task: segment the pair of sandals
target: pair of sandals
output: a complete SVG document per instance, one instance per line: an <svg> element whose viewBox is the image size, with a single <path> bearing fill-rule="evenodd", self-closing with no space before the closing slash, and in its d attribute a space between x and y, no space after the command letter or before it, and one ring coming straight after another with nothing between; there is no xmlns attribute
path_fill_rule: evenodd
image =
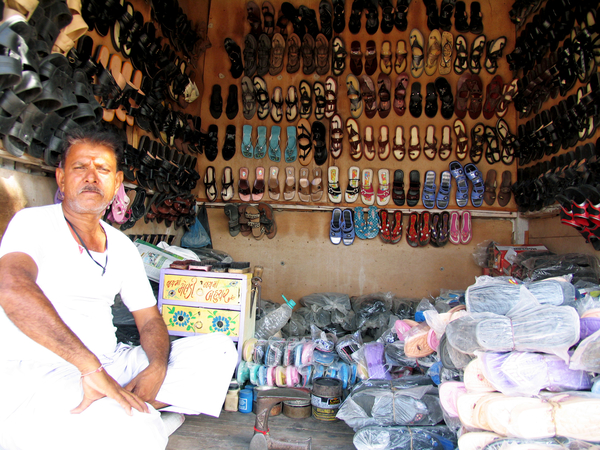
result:
<svg viewBox="0 0 600 450"><path fill-rule="evenodd" d="M344 245L352 245L355 238L355 234L353 218L353 214L351 209L345 209L335 208L332 212L332 218L330 224L330 240L332 244L337 245L343 242Z"/></svg>
<svg viewBox="0 0 600 450"><path fill-rule="evenodd" d="M436 173L430 170L425 173L423 186L422 201L425 208L430 209L437 207L437 209L446 209L449 204L452 177L450 171L443 171L440 175L440 184L436 195Z"/></svg>
<svg viewBox="0 0 600 450"><path fill-rule="evenodd" d="M365 212L363 207L356 207L354 211L354 221L355 235L361 239L373 239L380 233L380 222L376 206L370 205L367 210L367 218L365 221Z"/></svg>
<svg viewBox="0 0 600 450"><path fill-rule="evenodd" d="M216 185L215 168L209 165L206 169L205 175L203 179L205 186L206 197L210 203L217 200L218 192ZM233 185L234 183L232 167L226 166L223 171L221 182L222 184L221 195L222 201L230 201L234 195L234 190Z"/></svg>
<svg viewBox="0 0 600 450"><path fill-rule="evenodd" d="M249 169L245 167L240 168L238 186L238 194L241 201L245 202L252 201L257 202L263 199L265 188L265 168L260 166L256 168L256 178L251 189L248 178L249 176Z"/></svg>
<svg viewBox="0 0 600 450"><path fill-rule="evenodd" d="M380 231L379 236L384 243L397 244L402 239L403 225L402 227L403 214L401 210L394 211L390 211L383 209L379 211L380 225Z"/></svg>
<svg viewBox="0 0 600 450"><path fill-rule="evenodd" d="M478 208L482 206L483 202L483 198L485 191L485 186L482 174L474 164L470 163L467 164L463 167L458 161L454 161L449 164L450 173L455 180L457 185L456 200L457 206L462 208L467 205L469 196L469 190L468 181L470 181L472 185L471 196L471 202L472 206Z"/></svg>
<svg viewBox="0 0 600 450"><path fill-rule="evenodd" d="M407 243L412 247L422 247L430 244L431 232L430 228L431 214L428 210L421 213L412 212L409 217L409 222L406 235Z"/></svg>

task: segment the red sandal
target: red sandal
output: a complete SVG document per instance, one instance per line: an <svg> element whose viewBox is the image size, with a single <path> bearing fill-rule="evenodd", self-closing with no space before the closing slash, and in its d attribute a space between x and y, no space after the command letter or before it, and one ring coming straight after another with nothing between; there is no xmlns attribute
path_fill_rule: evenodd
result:
<svg viewBox="0 0 600 450"><path fill-rule="evenodd" d="M427 246L430 242L430 223L431 215L428 211L421 212L420 221L420 231L418 241L420 246Z"/></svg>
<svg viewBox="0 0 600 450"><path fill-rule="evenodd" d="M419 221L419 213L415 212L412 212L409 219L409 227L407 231L407 241L410 246L414 247L418 247L419 245L420 224Z"/></svg>
<svg viewBox="0 0 600 450"><path fill-rule="evenodd" d="M394 211L394 225L391 232L391 236L392 238L391 243L396 244L401 241L403 228L402 224L403 216L402 211Z"/></svg>

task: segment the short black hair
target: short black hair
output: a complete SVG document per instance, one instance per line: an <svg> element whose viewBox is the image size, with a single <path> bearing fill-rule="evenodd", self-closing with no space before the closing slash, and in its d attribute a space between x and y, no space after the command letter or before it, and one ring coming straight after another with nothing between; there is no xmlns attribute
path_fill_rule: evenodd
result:
<svg viewBox="0 0 600 450"><path fill-rule="evenodd" d="M117 164L117 171L121 171L122 158L126 142L117 128L112 129L98 125L93 127L78 128L68 133L63 141L63 149L60 158L60 166L64 167L69 150L75 145L84 142L96 146L101 145L108 148L114 152Z"/></svg>

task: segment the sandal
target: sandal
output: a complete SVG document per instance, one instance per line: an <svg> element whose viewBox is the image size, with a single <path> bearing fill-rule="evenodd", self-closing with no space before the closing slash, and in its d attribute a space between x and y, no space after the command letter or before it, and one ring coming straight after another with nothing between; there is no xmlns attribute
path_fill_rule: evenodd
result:
<svg viewBox="0 0 600 450"><path fill-rule="evenodd" d="M278 179L279 169L276 165L269 168L269 174L268 189L269 197L273 200L279 200L281 196L281 190Z"/></svg>
<svg viewBox="0 0 600 450"><path fill-rule="evenodd" d="M313 87L315 98L315 117L317 120L321 120L325 117L326 105L325 89L324 84L318 81L315 81Z"/></svg>
<svg viewBox="0 0 600 450"><path fill-rule="evenodd" d="M445 209L449 206L449 202L451 187L451 181L452 177L450 171L443 171L440 175L440 182L438 192L436 198L436 207L439 209Z"/></svg>
<svg viewBox="0 0 600 450"><path fill-rule="evenodd" d="M419 118L422 113L422 105L421 84L418 82L413 82L411 89L411 93L409 106L409 110L411 114L414 118Z"/></svg>
<svg viewBox="0 0 600 450"><path fill-rule="evenodd" d="M408 191L406 197L406 202L408 206L413 207L417 205L420 198L420 189L421 185L420 180L420 173L416 170L412 170L409 175L409 180L410 182Z"/></svg>
<svg viewBox="0 0 600 450"><path fill-rule="evenodd" d="M318 202L322 199L324 188L323 190L322 168L314 168L314 174L313 179L311 182L311 202Z"/></svg>
<svg viewBox="0 0 600 450"><path fill-rule="evenodd" d="M360 190L361 198L363 204L368 205L373 205L375 201L375 195L373 185L373 169L363 169L362 173L361 192Z"/></svg>
<svg viewBox="0 0 600 450"><path fill-rule="evenodd" d="M430 76L434 75L437 70L438 66L438 61L442 52L441 43L442 39L440 31L435 29L430 32L428 40L427 59L425 60L424 69L425 73Z"/></svg>
<svg viewBox="0 0 600 450"><path fill-rule="evenodd" d="M392 243L392 238L393 216L385 209L379 210L380 226L380 231L379 235L381 239L384 243Z"/></svg>
<svg viewBox="0 0 600 450"><path fill-rule="evenodd" d="M423 206L428 209L434 208L436 203L436 172L429 170L425 174L423 186L422 197Z"/></svg>
<svg viewBox="0 0 600 450"><path fill-rule="evenodd" d="M306 202L310 202L311 199L310 184L308 177L309 177L309 169L305 167L301 167L299 173L298 190L298 194L301 201Z"/></svg>
<svg viewBox="0 0 600 450"><path fill-rule="evenodd" d="M255 239L260 240L264 236L264 232L261 227L260 220L260 211L254 206L248 205L245 210L245 217L247 220L247 224L250 228L252 234Z"/></svg>
<svg viewBox="0 0 600 450"><path fill-rule="evenodd" d="M437 154L437 140L435 136L435 125L428 125L426 130L425 143L423 150L425 157L430 160L434 160Z"/></svg>
<svg viewBox="0 0 600 450"><path fill-rule="evenodd" d="M480 73L481 69L481 58L485 49L486 39L486 35L479 35L473 42L471 46L471 51L469 61L469 68L472 74L476 75Z"/></svg>
<svg viewBox="0 0 600 450"><path fill-rule="evenodd" d="M408 76L406 73L402 73L397 76L395 84L394 99L393 106L394 110L399 117L403 116L406 110L405 98L408 85Z"/></svg>
<svg viewBox="0 0 600 450"><path fill-rule="evenodd" d="M360 80L360 84L361 94L363 100L365 115L366 113L367 118L373 118L377 113L377 104L376 100L375 87L370 77L366 75L363 75Z"/></svg>
<svg viewBox="0 0 600 450"><path fill-rule="evenodd" d="M342 196L340 184L339 179L339 171L338 167L334 166L330 166L328 170L328 192L329 200L333 203L341 203Z"/></svg>
<svg viewBox="0 0 600 450"><path fill-rule="evenodd" d="M281 132L281 127L274 124L271 128L271 134L269 140L268 151L269 159L274 162L280 162L281 160L280 138Z"/></svg>
<svg viewBox="0 0 600 450"><path fill-rule="evenodd" d="M498 66L497 60L502 56L502 52L506 44L507 39L504 35L496 39L491 40L487 43L486 50L486 56L484 66L487 72L492 75L496 73Z"/></svg>
<svg viewBox="0 0 600 450"><path fill-rule="evenodd" d="M501 152L499 146L498 138L496 134L496 130L489 126L485 126L485 131L484 133L487 144L487 146L485 154L485 158L488 164L493 164L501 161Z"/></svg>
<svg viewBox="0 0 600 450"><path fill-rule="evenodd" d="M254 182L251 195L252 197L252 201L258 202L263 198L265 185L264 178L264 167L256 167L256 178Z"/></svg>
<svg viewBox="0 0 600 450"><path fill-rule="evenodd" d="M415 161L420 155L421 151L421 147L419 133L419 127L416 125L412 125L410 131L410 136L409 153L409 157L411 161Z"/></svg>
<svg viewBox="0 0 600 450"><path fill-rule="evenodd" d="M373 40L369 40L366 44L365 59L365 63L364 67L366 75L371 76L376 72L378 66L377 61L377 54L376 45Z"/></svg>
<svg viewBox="0 0 600 450"><path fill-rule="evenodd" d="M229 232L232 237L236 236L240 233L239 214L238 209L238 205L232 204L227 204L224 208L225 215L229 217Z"/></svg>
<svg viewBox="0 0 600 450"><path fill-rule="evenodd" d="M308 119L312 112L312 90L310 85L307 81L303 80L299 84L300 100L300 117L303 119Z"/></svg>
<svg viewBox="0 0 600 450"><path fill-rule="evenodd" d="M257 126L257 140L256 145L254 149L254 159L262 159L266 155L267 151L267 146L268 146L266 133L267 133L267 126Z"/></svg>
<svg viewBox="0 0 600 450"><path fill-rule="evenodd" d="M372 161L375 157L376 153L375 148L373 128L372 126L368 125L365 129L364 147L363 151L364 155L367 160Z"/></svg>
<svg viewBox="0 0 600 450"><path fill-rule="evenodd" d="M396 244L400 241L402 237L403 225L402 226L403 215L402 211L396 211L393 213L394 225L391 232L392 239L391 240L391 244Z"/></svg>
<svg viewBox="0 0 600 450"><path fill-rule="evenodd" d="M483 85L481 80L478 75L471 75L469 83L470 98L470 102L468 108L469 115L471 119L476 120L480 115L482 110L483 94Z"/></svg>
<svg viewBox="0 0 600 450"><path fill-rule="evenodd" d="M404 178L404 173L402 169L397 169L394 173L393 187L392 192L392 199L395 205L399 206L403 206L405 203Z"/></svg>
<svg viewBox="0 0 600 450"><path fill-rule="evenodd" d="M286 43L283 37L280 33L276 33L272 38L272 45L270 54L269 65L269 75L275 76L282 72L283 68L283 61Z"/></svg>
<svg viewBox="0 0 600 450"><path fill-rule="evenodd" d="M478 168L472 163L469 163L464 166L464 172L466 176L471 182L473 186L471 194L471 203L473 207L481 207L483 203L483 196L485 191L485 187L482 175Z"/></svg>
<svg viewBox="0 0 600 450"><path fill-rule="evenodd" d="M424 39L422 33L418 29L415 28L411 30L409 40L412 54L411 69L411 73L414 78L417 78L421 76L424 70L424 49L423 51Z"/></svg>
<svg viewBox="0 0 600 450"><path fill-rule="evenodd" d="M293 74L297 72L300 67L300 60L301 42L300 38L296 33L292 33L287 39L288 57L286 68L287 74Z"/></svg>
<svg viewBox="0 0 600 450"><path fill-rule="evenodd" d="M458 119L454 122L454 131L457 137L456 156L461 161L465 159L467 155L468 149L468 138L466 132L466 128L462 120Z"/></svg>
<svg viewBox="0 0 600 450"><path fill-rule="evenodd" d="M446 125L442 129L442 140L439 151L439 156L440 160L444 161L448 159L452 153L452 142L451 131L450 126Z"/></svg>
<svg viewBox="0 0 600 450"><path fill-rule="evenodd" d="M280 123L283 117L283 97L282 90L279 86L275 87L273 92L271 112L271 117L274 123Z"/></svg>
<svg viewBox="0 0 600 450"><path fill-rule="evenodd" d="M244 43L244 49L243 53L244 59L244 73L246 77L251 77L255 75L257 68L257 53L258 43L255 36L251 34L247 34L245 38Z"/></svg>
<svg viewBox="0 0 600 450"><path fill-rule="evenodd" d="M394 139L392 150L395 158L399 161L402 161L404 158L406 153L405 148L405 143L403 137L403 130L404 132L403 126L399 125L396 127L396 131Z"/></svg>
<svg viewBox="0 0 600 450"><path fill-rule="evenodd" d="M419 246L427 246L430 242L430 228L431 214L427 211L423 211L420 216L419 235Z"/></svg>
<svg viewBox="0 0 600 450"><path fill-rule="evenodd" d="M455 179L457 187L456 196L456 202L457 206L462 208L466 206L468 202L469 188L466 176L465 175L463 167L458 161L454 161L449 164L449 169L452 175Z"/></svg>
<svg viewBox="0 0 600 450"><path fill-rule="evenodd" d="M459 230L460 222L460 215L458 211L453 211L450 216L449 242L456 245L460 244L460 228Z"/></svg>
<svg viewBox="0 0 600 450"><path fill-rule="evenodd" d="M330 144L331 154L332 158L337 159L341 157L343 146L343 128L342 121L341 117L336 113L331 119L330 124Z"/></svg>
<svg viewBox="0 0 600 450"><path fill-rule="evenodd" d="M389 114L391 110L391 93L390 95L391 84L390 77L382 73L378 77L378 88L379 104L378 111L380 118L386 118Z"/></svg>
<svg viewBox="0 0 600 450"><path fill-rule="evenodd" d="M312 124L312 129L311 129L314 151L314 161L318 166L323 165L327 161L328 153L326 145L326 130L325 126L322 122L318 121L314 121Z"/></svg>
<svg viewBox="0 0 600 450"><path fill-rule="evenodd" d="M246 202L250 201L251 197L251 192L248 180L249 170L245 167L240 168L240 172L238 184L238 194L241 201Z"/></svg>
<svg viewBox="0 0 600 450"><path fill-rule="evenodd" d="M406 239L408 244L412 247L418 247L419 245L420 228L419 213L415 212L412 212L409 217L409 225L407 231Z"/></svg>
<svg viewBox="0 0 600 450"><path fill-rule="evenodd" d="M298 159L302 165L306 166L313 160L312 143L311 130L311 126L309 122L305 119L301 119L298 123L297 128L297 143L299 150L298 155Z"/></svg>
<svg viewBox="0 0 600 450"><path fill-rule="evenodd" d="M357 77L352 74L348 74L346 78L347 91L347 95L350 102L350 111L351 117L355 119L359 118L362 114L364 108L362 98L360 91L360 83Z"/></svg>
<svg viewBox="0 0 600 450"><path fill-rule="evenodd" d="M243 115L246 120L251 120L254 116L256 112L256 97L254 87L252 81L249 77L245 76L241 80L242 92Z"/></svg>
<svg viewBox="0 0 600 450"><path fill-rule="evenodd" d="M389 130L386 124L380 127L380 132L378 140L378 153L379 159L383 161L387 159L391 153L389 139Z"/></svg>
<svg viewBox="0 0 600 450"><path fill-rule="evenodd" d="M502 91L504 84L501 75L496 75L487 86L486 98L485 102L483 106L483 115L485 119L491 119L494 115L496 113L497 107L502 98Z"/></svg>
<svg viewBox="0 0 600 450"><path fill-rule="evenodd" d="M253 79L253 83L256 97L256 101L258 105L257 111L257 115L259 119L264 120L269 116L270 112L270 103L269 96L266 83L264 79L257 75Z"/></svg>
<svg viewBox="0 0 600 450"><path fill-rule="evenodd" d="M304 35L302 41L301 52L302 58L303 72L305 75L309 75L316 71L317 67L315 61L315 39L308 33Z"/></svg>
<svg viewBox="0 0 600 450"><path fill-rule="evenodd" d="M295 171L294 167L288 166L285 170L286 175L284 188L283 195L285 201L293 200L296 194L296 186Z"/></svg>
<svg viewBox="0 0 600 450"><path fill-rule="evenodd" d="M269 205L264 203L260 203L256 206L260 213L261 234L266 235L270 239L274 238L277 233L277 226L275 221L272 207Z"/></svg>
<svg viewBox="0 0 600 450"><path fill-rule="evenodd" d="M342 40L339 36L335 36L333 40L332 45L333 52L332 59L332 71L335 76L339 76L345 71L346 65L346 59L347 53L345 49L344 44Z"/></svg>
<svg viewBox="0 0 600 450"><path fill-rule="evenodd" d="M458 35L456 39L456 57L454 61L454 71L457 75L461 75L469 68L468 59L468 55L467 42L464 36Z"/></svg>
<svg viewBox="0 0 600 450"><path fill-rule="evenodd" d="M348 203L352 203L356 201L360 192L360 170L357 166L353 166L349 168L348 173L349 178L347 187L345 191L345 201Z"/></svg>
<svg viewBox="0 0 600 450"><path fill-rule="evenodd" d="M326 102L325 107L325 117L331 119L337 112L337 85L336 81L333 77L329 76L326 80L325 85L325 98Z"/></svg>
<svg viewBox="0 0 600 450"><path fill-rule="evenodd" d="M222 185L221 196L223 201L228 201L232 199L234 195L234 191L233 184L234 183L232 167L226 166L223 171L222 178L221 183L222 181Z"/></svg>
<svg viewBox="0 0 600 450"><path fill-rule="evenodd" d="M286 128L287 132L287 144L284 153L285 158L285 162L289 164L293 163L297 158L297 136L296 127L292 126L289 126Z"/></svg>
<svg viewBox="0 0 600 450"><path fill-rule="evenodd" d="M470 243L472 237L471 213L468 211L464 211L461 216L460 233L460 243L464 245Z"/></svg>
<svg viewBox="0 0 600 450"><path fill-rule="evenodd" d="M217 199L217 192L215 174L215 168L212 166L208 166L206 170L205 175L203 180L205 185L205 190L208 201L213 202Z"/></svg>
<svg viewBox="0 0 600 450"><path fill-rule="evenodd" d="M439 247L438 242L438 230L441 217L440 213L432 213L431 215L430 234L430 241L431 245L435 247Z"/></svg>
<svg viewBox="0 0 600 450"><path fill-rule="evenodd" d="M396 57L394 65L395 70L397 74L401 74L406 71L407 63L407 55L406 42L403 40L398 40L396 47Z"/></svg>
<svg viewBox="0 0 600 450"><path fill-rule="evenodd" d="M297 119L298 115L298 96L297 91L295 86L289 86L288 89L285 101L286 103L286 118L288 122L293 122Z"/></svg>
<svg viewBox="0 0 600 450"><path fill-rule="evenodd" d="M438 225L438 236L437 242L439 247L442 247L446 245L449 239L450 214L449 212L445 211L441 213L441 217L440 221Z"/></svg>
<svg viewBox="0 0 600 450"><path fill-rule="evenodd" d="M498 204L502 207L504 207L510 202L512 193L511 189L512 183L511 177L512 177L510 170L505 170L502 174L502 180L497 198L498 198Z"/></svg>
<svg viewBox="0 0 600 450"><path fill-rule="evenodd" d="M388 75L392 72L391 55L391 43L387 40L382 43L380 63L380 69L382 74Z"/></svg>
<svg viewBox="0 0 600 450"><path fill-rule="evenodd" d="M356 76L360 76L363 70L362 53L361 49L361 45L359 41L353 41L351 44L351 50L350 57L351 59L350 64L351 72Z"/></svg>
<svg viewBox="0 0 600 450"><path fill-rule="evenodd" d="M484 200L487 205L492 206L496 199L496 190L497 184L496 180L497 174L496 170L490 169L487 173L485 183L485 191L483 197Z"/></svg>
<svg viewBox="0 0 600 450"><path fill-rule="evenodd" d="M348 118L346 121L346 129L348 133L348 139L350 146L350 155L352 159L356 161L360 160L363 154L362 141L359 132L359 126L356 120L352 118Z"/></svg>
<svg viewBox="0 0 600 450"><path fill-rule="evenodd" d="M481 123L477 123L471 131L471 139L472 143L471 148L469 153L470 157L472 163L477 164L480 162L483 155L484 150L485 134L485 126Z"/></svg>
<svg viewBox="0 0 600 450"><path fill-rule="evenodd" d="M388 169L379 169L378 174L378 179L379 183L377 193L377 204L380 206L384 206L388 204L391 196L390 190L389 177L390 174Z"/></svg>
<svg viewBox="0 0 600 450"><path fill-rule="evenodd" d="M443 31L441 37L441 47L442 47L440 60L439 61L439 75L447 75L451 72L452 68L452 58L454 39L452 34L447 31Z"/></svg>
<svg viewBox="0 0 600 450"><path fill-rule="evenodd" d="M329 57L329 44L328 39L321 33L317 35L315 45L316 72L319 75L324 75L328 73L330 68Z"/></svg>

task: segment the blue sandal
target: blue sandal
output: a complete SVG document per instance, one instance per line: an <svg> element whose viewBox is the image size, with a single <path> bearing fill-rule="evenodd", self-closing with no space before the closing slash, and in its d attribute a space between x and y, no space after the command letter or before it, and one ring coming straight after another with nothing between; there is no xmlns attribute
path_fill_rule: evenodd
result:
<svg viewBox="0 0 600 450"><path fill-rule="evenodd" d="M422 195L422 201L425 208L430 209L434 208L436 203L436 183L435 185L436 177L436 173L430 170L425 173Z"/></svg>
<svg viewBox="0 0 600 450"><path fill-rule="evenodd" d="M446 209L449 204L449 199L451 188L451 173L448 171L443 171L440 175L440 183L439 188L436 199L436 205L438 209Z"/></svg>
<svg viewBox="0 0 600 450"><path fill-rule="evenodd" d="M456 199L457 206L461 207L465 207L468 203L468 199L469 189L468 182L464 172L463 167L458 161L454 161L449 164L449 168L452 175L455 178L457 186Z"/></svg>
<svg viewBox="0 0 600 450"><path fill-rule="evenodd" d="M280 126L275 125L271 127L271 135L269 141L269 150L268 148L269 158L274 162L280 162L281 158L280 140L281 128Z"/></svg>
<svg viewBox="0 0 600 450"><path fill-rule="evenodd" d="M253 158L254 154L254 149L252 143L252 125L243 125L243 137L241 147L241 152L244 157L249 158Z"/></svg>
<svg viewBox="0 0 600 450"><path fill-rule="evenodd" d="M344 245L351 245L354 241L355 236L355 232L352 215L352 209L344 209L342 213L342 226L341 224L342 232L342 241Z"/></svg>
<svg viewBox="0 0 600 450"><path fill-rule="evenodd" d="M464 166L464 171L467 177L471 182L473 186L471 194L471 202L474 207L481 207L483 203L483 196L485 192L485 187L482 174L476 166L471 163L469 163Z"/></svg>
<svg viewBox="0 0 600 450"><path fill-rule="evenodd" d="M267 126L257 126L257 135L258 133L257 142L254 151L254 159L262 159L266 155L267 149L267 139L266 135L267 131Z"/></svg>
<svg viewBox="0 0 600 450"><path fill-rule="evenodd" d="M376 206L372 205L368 207L367 231L366 236L368 239L372 239L376 237L379 233L380 229L380 220L378 210Z"/></svg>
<svg viewBox="0 0 600 450"><path fill-rule="evenodd" d="M366 222L364 218L364 211L362 207L355 207L354 212L354 226L355 234L358 238L363 239L367 239L368 230Z"/></svg>
<svg viewBox="0 0 600 450"><path fill-rule="evenodd" d="M287 145L285 151L285 162L289 164L295 162L297 158L297 147L296 140L297 142L296 136L297 134L295 126L287 126Z"/></svg>

